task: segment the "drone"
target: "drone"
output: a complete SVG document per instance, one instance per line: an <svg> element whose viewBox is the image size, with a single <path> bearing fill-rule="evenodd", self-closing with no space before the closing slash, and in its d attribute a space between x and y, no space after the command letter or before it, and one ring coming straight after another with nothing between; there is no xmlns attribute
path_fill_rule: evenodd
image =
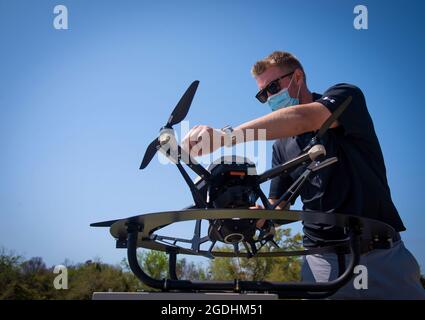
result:
<svg viewBox="0 0 425 320"><path fill-rule="evenodd" d="M174 109L165 125L160 129L159 134L147 147L139 169L145 169L159 151L176 165L191 193L194 204L182 210L151 213L116 220L93 223L91 227L108 227L116 242L116 247L126 249L130 269L138 279L148 286L162 291L199 292L275 293L281 298L324 298L333 294L353 277L354 268L358 263L365 243L369 249L391 247L391 240L396 231L390 226L380 221L353 215L312 211L289 210L289 205L300 193L305 182L316 172L339 161L336 157L326 158L326 150L322 143L323 136L335 120L341 115L352 100L351 95L333 112L298 156L284 163L258 174L253 163L246 158L233 156L219 159L207 168L198 163L193 157L177 143L173 127L183 121L187 115L200 81L194 81L185 92ZM257 258L288 256L303 256L319 253L334 253L338 255L339 268L338 277L333 281L316 283L292 282L250 281L235 279L231 281L193 281L178 278L176 270L177 254L194 255L210 258L234 257ZM275 240L275 227L289 224L297 221L307 223L336 226L342 228L346 237L335 244L302 250L287 251L280 247ZM147 274L140 265L137 258L137 248L142 248L164 252L169 255L168 279L156 279ZM272 204L259 186L264 183L278 176L284 176L302 167L300 175L279 199ZM195 221L193 236L189 239L167 236L160 233L164 227L183 221ZM198 176L193 182L183 164ZM201 233L202 220L209 224L205 235ZM262 203L264 209L251 210L259 199ZM217 242L234 248L230 251L218 247ZM344 254L350 254L349 263L345 263ZM266 219L260 228L257 224L259 219Z"/></svg>

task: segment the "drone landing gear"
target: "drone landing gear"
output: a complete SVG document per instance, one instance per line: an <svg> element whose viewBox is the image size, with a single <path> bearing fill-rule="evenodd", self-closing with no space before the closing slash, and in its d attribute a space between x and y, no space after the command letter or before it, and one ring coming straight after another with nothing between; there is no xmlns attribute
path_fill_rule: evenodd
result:
<svg viewBox="0 0 425 320"><path fill-rule="evenodd" d="M234 281L201 281L179 280L176 271L176 262L177 250L170 250L167 252L169 256L169 279L158 280L151 277L145 273L139 264L137 257L137 247L139 231L139 226L134 224L129 224L127 230L128 234L127 247L127 253L130 268L137 278L150 287L164 291L174 291L174 290L186 292L210 291L241 292L261 292L274 293L278 294L280 298L324 298L333 294L350 280L353 274L354 268L359 262L360 256L360 235L356 232L351 232L348 246L351 254L349 263L347 268L344 268L345 259L343 254L338 254L340 265L339 275L337 279L328 282L320 283L291 283L260 281L244 281L235 279ZM310 254L306 249L306 254Z"/></svg>
<svg viewBox="0 0 425 320"><path fill-rule="evenodd" d="M174 280L178 280L176 269L177 263L176 265L177 259L177 255L176 251L172 250L171 249L168 253L169 259L169 273L170 279Z"/></svg>

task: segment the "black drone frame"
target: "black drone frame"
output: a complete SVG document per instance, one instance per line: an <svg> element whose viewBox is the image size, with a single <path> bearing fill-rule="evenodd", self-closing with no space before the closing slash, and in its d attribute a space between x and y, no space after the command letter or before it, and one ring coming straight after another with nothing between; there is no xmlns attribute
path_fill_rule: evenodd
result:
<svg viewBox="0 0 425 320"><path fill-rule="evenodd" d="M325 122L306 148L296 158L253 177L253 188L264 205L265 210L233 209L217 209L204 199L200 191L210 181L211 173L196 161L179 146L175 139L173 126L179 123L186 117L200 81L194 81L185 92L164 127L160 129L159 137L150 143L145 153L140 169L144 169L158 150L174 162L189 187L195 204L186 210L147 214L124 219L95 223L90 226L99 227L110 227L111 234L116 238L118 248L127 248L128 259L131 270L142 282L151 287L165 291L220 291L277 293L280 297L293 298L322 298L332 295L352 278L354 269L359 262L363 242L369 243L369 248L390 244L394 231L391 227L379 221L343 214L285 210L298 195L303 185L312 173L336 162L336 157L325 159L326 151L321 142L322 137L350 103L352 98L348 97L340 106ZM209 258L220 257L243 257L298 256L329 252L338 254L339 274L337 279L324 283L288 283L261 281L191 281L178 279L176 269L177 254L201 255ZM258 251L253 246L251 250L244 242L245 252L239 251L239 246L234 246L234 252L213 251L215 240L207 250L201 250L201 245L210 240L208 236L201 237L201 219L235 219L267 219L273 223L281 225L299 221L337 226L344 229L347 236L345 240L329 246L297 251L277 251L259 252L267 241L278 247L271 237L261 242ZM152 278L140 267L137 257L137 247L163 251L169 255L169 278L160 280ZM261 184L275 177L288 174L291 170L304 164L305 170L284 194L272 205L260 188ZM196 219L194 234L191 240L157 235L156 231L172 223ZM199 176L200 180L194 183L181 163L183 162ZM345 256L348 252L351 256L347 267L345 264ZM189 244L190 248L179 247L178 242ZM282 202L284 206L283 210L275 210Z"/></svg>

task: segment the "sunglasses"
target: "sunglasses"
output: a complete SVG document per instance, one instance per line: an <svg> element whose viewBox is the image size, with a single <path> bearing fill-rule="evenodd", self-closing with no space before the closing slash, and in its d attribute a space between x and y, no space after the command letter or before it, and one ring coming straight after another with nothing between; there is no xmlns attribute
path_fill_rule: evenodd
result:
<svg viewBox="0 0 425 320"><path fill-rule="evenodd" d="M273 95L277 93L281 90L281 85L280 87L279 81L284 78L293 74L295 72L293 71L280 77L272 81L264 88L257 93L255 97L262 103L266 102L268 98L268 94L269 92L272 96Z"/></svg>

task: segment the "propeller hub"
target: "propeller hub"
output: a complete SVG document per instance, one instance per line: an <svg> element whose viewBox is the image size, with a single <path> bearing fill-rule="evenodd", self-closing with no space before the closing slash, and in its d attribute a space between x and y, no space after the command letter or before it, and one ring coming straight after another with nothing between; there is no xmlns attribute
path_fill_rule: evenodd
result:
<svg viewBox="0 0 425 320"><path fill-rule="evenodd" d="M158 140L161 146L163 146L170 143L174 137L174 130L169 128L165 128L165 127L160 131L159 135Z"/></svg>
<svg viewBox="0 0 425 320"><path fill-rule="evenodd" d="M322 155L325 156L326 154L326 150L324 146L319 144L318 145L314 145L308 152L308 154L311 160L313 161L318 157Z"/></svg>
<svg viewBox="0 0 425 320"><path fill-rule="evenodd" d="M168 134L161 134L159 137L159 141L161 146L166 144L171 140L171 136Z"/></svg>
<svg viewBox="0 0 425 320"><path fill-rule="evenodd" d="M161 149L162 146L172 143L172 139L174 136L173 126L181 122L186 116L188 112L199 83L199 81L194 81L189 87L183 95L171 114L167 122L163 128L161 128L159 137L153 140L149 145L145 152L144 157L140 166L140 169L144 169L150 162L157 151ZM167 132L166 134L162 133L166 130Z"/></svg>

